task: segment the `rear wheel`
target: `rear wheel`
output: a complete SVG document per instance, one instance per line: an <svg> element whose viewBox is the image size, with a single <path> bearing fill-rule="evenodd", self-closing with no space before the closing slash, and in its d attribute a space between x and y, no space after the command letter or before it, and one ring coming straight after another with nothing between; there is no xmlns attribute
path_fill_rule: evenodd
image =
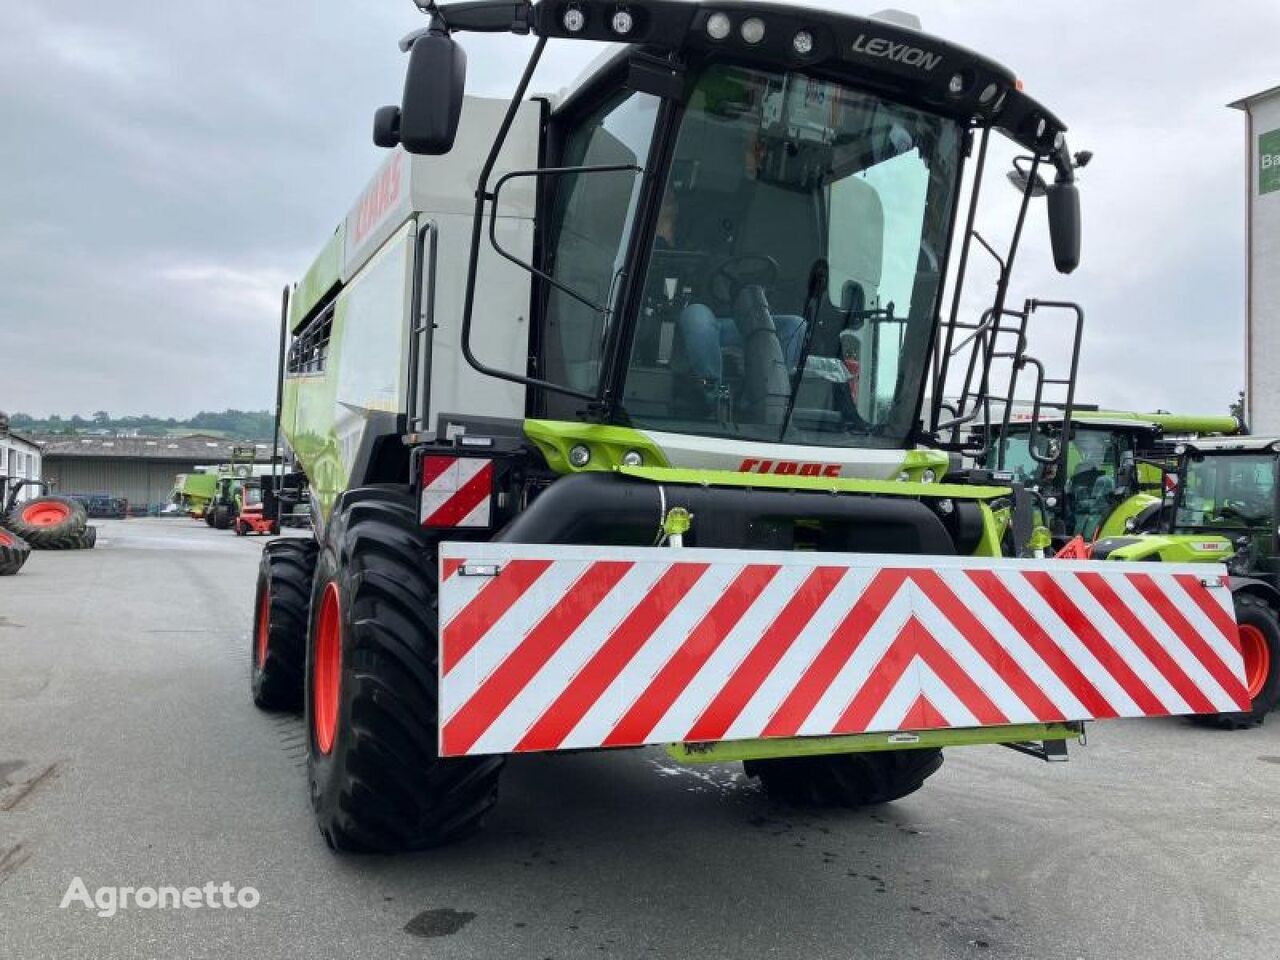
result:
<svg viewBox="0 0 1280 960"><path fill-rule="evenodd" d="M1236 594L1234 600L1238 632L1244 664L1245 685L1252 703L1251 710L1219 714L1206 718L1211 723L1229 729L1241 729L1261 724L1267 714L1280 703L1280 620L1275 609L1261 598L1248 594Z"/></svg>
<svg viewBox="0 0 1280 960"><path fill-rule="evenodd" d="M502 757L442 759L437 754L438 703L435 545L419 529L413 499L397 490L370 488L349 492L332 516L320 554L312 593L306 700L310 794L320 829L332 849L347 851L386 852L425 848L458 839L476 830L495 802Z"/></svg>
<svg viewBox="0 0 1280 960"><path fill-rule="evenodd" d="M941 749L927 748L748 761L744 765L747 775L759 777L769 796L787 803L808 806L852 808L888 802L902 798L919 789L925 780L941 767L943 758Z"/></svg>
<svg viewBox="0 0 1280 960"><path fill-rule="evenodd" d="M3 528L0 528L0 576L14 575L20 570L27 560L31 552L30 546L19 536Z"/></svg>
<svg viewBox="0 0 1280 960"><path fill-rule="evenodd" d="M232 525L234 518L230 507L224 504L219 504L213 508L212 525L215 529L224 530L229 529Z"/></svg>
<svg viewBox="0 0 1280 960"><path fill-rule="evenodd" d="M8 529L17 534L33 549L74 549L87 524L87 515L83 505L74 499L53 495L46 495L18 504L9 512L6 522Z"/></svg>
<svg viewBox="0 0 1280 960"><path fill-rule="evenodd" d="M251 688L253 701L260 709L299 711L302 706L309 604L318 548L314 541L301 538L271 542L263 551L258 574L252 642Z"/></svg>

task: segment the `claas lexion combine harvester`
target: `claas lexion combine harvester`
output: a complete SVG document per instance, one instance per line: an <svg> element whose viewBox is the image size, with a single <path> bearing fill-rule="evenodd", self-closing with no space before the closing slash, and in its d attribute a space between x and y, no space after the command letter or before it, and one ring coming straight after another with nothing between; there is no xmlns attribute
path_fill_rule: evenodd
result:
<svg viewBox="0 0 1280 960"><path fill-rule="evenodd" d="M1006 306L1011 270L1028 211L1044 197L1057 269L1069 273L1079 260L1080 206L1064 125L996 62L924 33L898 15L869 18L767 3L567 0L428 4L426 28L405 39L409 67L401 105L377 112L374 141L394 151L303 279L285 296L281 426L297 466L285 482L308 490L315 537L275 540L264 549L254 616L253 700L263 709L305 709L311 800L323 835L336 850L404 850L441 843L475 830L495 801L504 758L511 753L661 746L682 763L742 761L769 793L787 801L854 806L904 797L940 767L942 747L999 743L1050 760L1093 719L1238 711L1249 707L1230 595L1222 566L1038 560L1032 494L987 472L949 470L977 410L1025 374L1037 398L1054 383L1025 351L1027 322L1039 311L1069 304ZM990 311L975 323L958 315L991 138L1013 142L1022 194ZM510 101L464 96L465 57L453 34L470 31L534 34L531 54ZM534 70L551 40L613 44L565 95L530 96Z"/></svg>

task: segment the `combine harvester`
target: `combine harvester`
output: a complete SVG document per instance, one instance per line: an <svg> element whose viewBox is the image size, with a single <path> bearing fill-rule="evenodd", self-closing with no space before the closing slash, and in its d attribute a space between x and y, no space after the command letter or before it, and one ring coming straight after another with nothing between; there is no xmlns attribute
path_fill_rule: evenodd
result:
<svg viewBox="0 0 1280 960"><path fill-rule="evenodd" d="M411 37L403 104L378 111L374 140L395 150L284 305L281 426L309 492L315 537L275 540L264 549L255 606L253 700L266 710L305 707L310 795L322 834L336 850L405 850L441 843L475 830L494 803L506 754L662 745L684 763L743 761L771 794L791 801L854 806L905 797L941 766L941 747L996 743L1055 760L1089 719L1240 710L1247 702L1239 643L1220 567L1037 561L1033 495L980 470L943 478L976 409L997 393L991 363L1037 369L1036 397L1049 382L1020 337L1010 351L996 345L1007 317L1024 326L1033 316L1066 303L1005 307L1015 254L1033 198L1045 196L1056 267L1069 273L1079 261L1079 201L1063 124L997 63L893 20L761 3L565 0L428 5L426 28ZM992 135L1018 148L1021 199L987 323L957 318ZM533 33L537 42L510 102L464 96L465 58L453 32ZM562 97L528 96L535 68L551 39L616 44ZM1197 638L1132 628L1130 608L1147 621L1182 616L1198 628ZM944 422L941 399L954 370L966 370L962 411ZM944 312L942 294L954 245L957 282Z"/></svg>

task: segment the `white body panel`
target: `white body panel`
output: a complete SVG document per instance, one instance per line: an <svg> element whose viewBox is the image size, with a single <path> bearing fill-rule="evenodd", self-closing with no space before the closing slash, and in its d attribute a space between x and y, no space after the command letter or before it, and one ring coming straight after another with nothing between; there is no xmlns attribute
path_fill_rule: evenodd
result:
<svg viewBox="0 0 1280 960"><path fill-rule="evenodd" d="M801 472L805 475L837 476L864 479L897 480L903 467L905 450L896 449L824 447L711 437L704 437L645 430L645 434L664 452L673 467L680 468L765 473L784 473ZM777 468L779 464L795 464L826 469L797 471Z"/></svg>

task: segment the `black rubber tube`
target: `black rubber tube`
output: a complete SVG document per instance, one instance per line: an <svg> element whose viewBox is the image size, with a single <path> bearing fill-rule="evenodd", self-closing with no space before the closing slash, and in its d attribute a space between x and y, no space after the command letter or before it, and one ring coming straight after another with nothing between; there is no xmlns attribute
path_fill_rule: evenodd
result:
<svg viewBox="0 0 1280 960"><path fill-rule="evenodd" d="M848 527L855 543L862 532L876 541L876 548L868 551L954 555L955 545L939 517L922 502L904 497L875 497L871 495L653 483L606 473L582 473L558 479L493 539L506 543L651 544L658 539L665 510L680 506L694 515L694 542L704 546L739 546L735 543L704 542L697 532L713 527L718 533L773 521L814 521Z"/></svg>

